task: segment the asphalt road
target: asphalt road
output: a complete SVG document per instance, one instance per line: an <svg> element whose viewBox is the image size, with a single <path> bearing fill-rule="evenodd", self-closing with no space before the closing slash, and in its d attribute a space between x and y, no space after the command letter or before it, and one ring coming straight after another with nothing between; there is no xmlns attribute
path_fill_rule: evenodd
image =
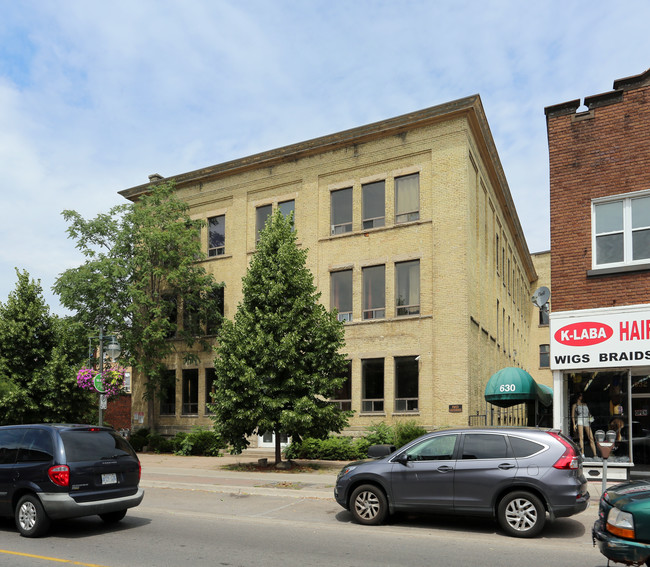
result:
<svg viewBox="0 0 650 567"><path fill-rule="evenodd" d="M367 566L432 567L475 565L489 567L607 566L607 561L591 544L590 530L596 511L595 504L578 516L558 520L547 527L542 537L531 540L514 539L501 534L494 522L483 519L434 518L429 516L398 516L385 526L369 527L352 524L350 515L331 499L299 496L295 491L277 491L271 495L184 488L148 488L143 505L132 510L118 526L107 527L96 517L67 521L54 526L49 536L41 539L20 538L9 520L0 521L0 567L42 567L71 565L101 567L173 567L177 566L272 567L310 566L363 567Z"/></svg>

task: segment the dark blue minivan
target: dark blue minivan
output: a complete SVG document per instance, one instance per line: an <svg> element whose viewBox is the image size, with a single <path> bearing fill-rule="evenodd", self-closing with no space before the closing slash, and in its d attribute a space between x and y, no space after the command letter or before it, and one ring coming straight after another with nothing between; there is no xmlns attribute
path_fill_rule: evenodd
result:
<svg viewBox="0 0 650 567"><path fill-rule="evenodd" d="M129 443L111 428L86 425L54 424L0 426L0 516L13 517L18 530L24 537L37 537L47 533L52 520L98 515L107 523L118 522L124 517L128 508L139 506L145 493L139 487L141 471L139 459Z"/></svg>

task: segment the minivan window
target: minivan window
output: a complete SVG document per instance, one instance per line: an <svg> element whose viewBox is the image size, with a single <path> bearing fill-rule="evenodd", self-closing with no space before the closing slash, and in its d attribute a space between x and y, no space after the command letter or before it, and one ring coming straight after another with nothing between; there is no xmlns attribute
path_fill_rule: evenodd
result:
<svg viewBox="0 0 650 567"><path fill-rule="evenodd" d="M66 460L70 462L93 461L111 458L116 458L124 456L135 456L134 452L122 437L112 431L70 430L61 432L61 438L63 442L66 454Z"/></svg>
<svg viewBox="0 0 650 567"><path fill-rule="evenodd" d="M16 461L19 448L26 429L5 429L0 431L0 464L14 464Z"/></svg>
<svg viewBox="0 0 650 567"><path fill-rule="evenodd" d="M463 446L462 459L484 459L507 458L510 456L506 439L504 435L486 434L466 434Z"/></svg>
<svg viewBox="0 0 650 567"><path fill-rule="evenodd" d="M52 437L49 431L42 429L28 429L22 441L20 450L18 454L18 462L47 462L52 460L54 451L53 446Z"/></svg>
<svg viewBox="0 0 650 567"><path fill-rule="evenodd" d="M544 446L538 443L518 437L511 436L510 440L513 451L516 458L523 458L528 457L540 452L544 449Z"/></svg>

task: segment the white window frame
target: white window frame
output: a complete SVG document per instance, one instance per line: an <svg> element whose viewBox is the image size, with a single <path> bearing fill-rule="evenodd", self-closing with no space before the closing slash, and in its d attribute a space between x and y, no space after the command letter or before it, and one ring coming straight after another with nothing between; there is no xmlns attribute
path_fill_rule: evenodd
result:
<svg viewBox="0 0 650 567"><path fill-rule="evenodd" d="M637 192L605 197L592 200L591 209L591 233L592 255L592 269L603 269L639 265L650 264L650 257L637 260L632 260L632 238L633 232L641 228L632 229L632 200L650 196L650 190ZM597 259L596 206L616 202L623 202L623 261L598 264ZM621 231L614 231L609 234L617 233ZM609 233L603 233L598 236L601 236Z"/></svg>

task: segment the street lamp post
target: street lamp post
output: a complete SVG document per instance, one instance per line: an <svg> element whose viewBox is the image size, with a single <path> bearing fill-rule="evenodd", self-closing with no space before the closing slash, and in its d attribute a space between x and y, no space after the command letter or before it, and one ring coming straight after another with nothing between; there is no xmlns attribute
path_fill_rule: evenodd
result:
<svg viewBox="0 0 650 567"><path fill-rule="evenodd" d="M99 376L99 380L95 381L95 386L99 393L99 425L103 426L103 411L106 407L107 400L104 392L97 387L103 377L104 367L104 350L113 363L118 358L121 352L121 349L116 337L113 335L104 335L103 327L100 327L98 336L89 337L89 357L92 357L93 350L91 343L93 339L98 339L99 343L99 362L98 366ZM105 350L104 348L104 339L110 340Z"/></svg>

